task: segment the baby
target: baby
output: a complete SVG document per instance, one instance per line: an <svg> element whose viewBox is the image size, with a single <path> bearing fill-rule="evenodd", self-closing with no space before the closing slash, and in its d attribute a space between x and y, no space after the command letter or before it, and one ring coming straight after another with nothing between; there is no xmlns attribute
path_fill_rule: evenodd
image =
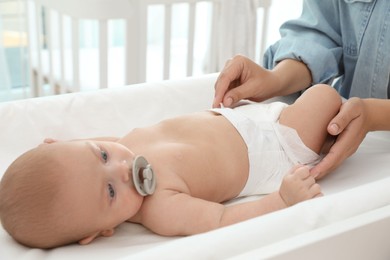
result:
<svg viewBox="0 0 390 260"><path fill-rule="evenodd" d="M0 183L0 219L4 228L15 240L30 247L51 248L72 243L88 244L99 236L111 236L118 225L127 221L141 224L155 233L166 236L191 235L229 225L284 208L309 199L322 195L320 187L310 173L308 167L318 162L327 138L327 125L341 107L341 99L334 89L326 85L316 85L308 90L291 105L280 103L243 105L234 109L222 108L168 119L149 127L135 129L120 139L110 138L64 141L46 139L44 143L20 156L9 166ZM222 203L234 198L254 194L268 194L261 199L226 206Z"/></svg>

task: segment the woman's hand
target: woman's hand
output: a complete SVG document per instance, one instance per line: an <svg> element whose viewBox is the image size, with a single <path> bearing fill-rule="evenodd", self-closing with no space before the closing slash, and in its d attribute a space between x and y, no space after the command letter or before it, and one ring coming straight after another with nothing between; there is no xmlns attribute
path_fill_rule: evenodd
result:
<svg viewBox="0 0 390 260"><path fill-rule="evenodd" d="M215 84L215 95L212 107L219 107L221 102L225 107L230 107L235 103L243 99L247 99L258 102L263 101L276 96L282 96L291 94L301 90L309 86L311 81L311 74L305 64L299 61L288 59L280 61L272 70L265 69L243 55L238 55L227 61Z"/></svg>
<svg viewBox="0 0 390 260"><path fill-rule="evenodd" d="M270 71L263 68L245 56L238 55L227 61L215 84L215 94L213 103L213 107L219 107L221 102L225 107L230 107L235 103L243 99L249 99L255 101L261 101L273 96L265 92L266 88L263 87L266 85L271 86L275 84L275 79Z"/></svg>
<svg viewBox="0 0 390 260"><path fill-rule="evenodd" d="M361 143L370 129L369 119L366 105L362 99L356 98L352 98L343 103L339 112L328 125L328 133L337 137L336 141L330 149L328 154L322 159L320 163L311 169L311 175L318 179L321 178L338 167L341 163L357 151L358 148Z"/></svg>

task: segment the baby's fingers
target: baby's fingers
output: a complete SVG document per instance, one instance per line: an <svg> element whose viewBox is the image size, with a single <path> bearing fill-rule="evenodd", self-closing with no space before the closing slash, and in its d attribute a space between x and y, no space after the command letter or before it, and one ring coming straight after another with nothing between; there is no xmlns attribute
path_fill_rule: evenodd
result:
<svg viewBox="0 0 390 260"><path fill-rule="evenodd" d="M290 173L296 178L301 179L299 180L304 180L311 176L309 167L308 167L304 165L298 165L293 167Z"/></svg>
<svg viewBox="0 0 390 260"><path fill-rule="evenodd" d="M323 196L322 189L321 191L321 187L318 183L314 183L313 186L312 184L309 190L310 193L312 198L319 197Z"/></svg>

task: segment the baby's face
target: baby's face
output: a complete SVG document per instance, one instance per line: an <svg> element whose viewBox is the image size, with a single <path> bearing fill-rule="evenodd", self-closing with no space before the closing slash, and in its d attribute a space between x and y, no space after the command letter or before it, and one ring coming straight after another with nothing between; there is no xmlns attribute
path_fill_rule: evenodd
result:
<svg viewBox="0 0 390 260"><path fill-rule="evenodd" d="M79 225L92 225L104 229L111 229L124 222L136 214L141 206L143 200L134 187L132 180L132 165L135 155L127 148L119 143L98 141L74 141L70 142L61 142L49 145L57 145L65 172L63 184L65 203L69 204L64 206L69 207L72 219L79 220Z"/></svg>

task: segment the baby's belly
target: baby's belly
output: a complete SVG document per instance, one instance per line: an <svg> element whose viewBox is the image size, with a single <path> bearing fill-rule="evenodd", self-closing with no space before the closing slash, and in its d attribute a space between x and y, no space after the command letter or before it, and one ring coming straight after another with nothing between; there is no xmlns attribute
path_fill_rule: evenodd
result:
<svg viewBox="0 0 390 260"><path fill-rule="evenodd" d="M160 125L161 129L157 132L163 132L163 149L158 149L170 155L165 158L172 162L169 166L176 174L180 176L187 185L192 196L212 201L220 202L228 200L237 196L244 187L248 177L249 167L247 146L241 136L236 129L224 116L211 112L203 112L192 115L170 120Z"/></svg>
<svg viewBox="0 0 390 260"><path fill-rule="evenodd" d="M205 199L220 202L234 198L241 192L245 185L248 178L249 166L247 146L242 138L235 128L227 119L222 116L213 114L212 117L217 117L212 120L208 126L207 134L197 141L192 155L197 154L197 158L193 158L199 172L195 173L198 177L192 179L198 183L193 187L200 187L192 189L194 196L202 197Z"/></svg>

